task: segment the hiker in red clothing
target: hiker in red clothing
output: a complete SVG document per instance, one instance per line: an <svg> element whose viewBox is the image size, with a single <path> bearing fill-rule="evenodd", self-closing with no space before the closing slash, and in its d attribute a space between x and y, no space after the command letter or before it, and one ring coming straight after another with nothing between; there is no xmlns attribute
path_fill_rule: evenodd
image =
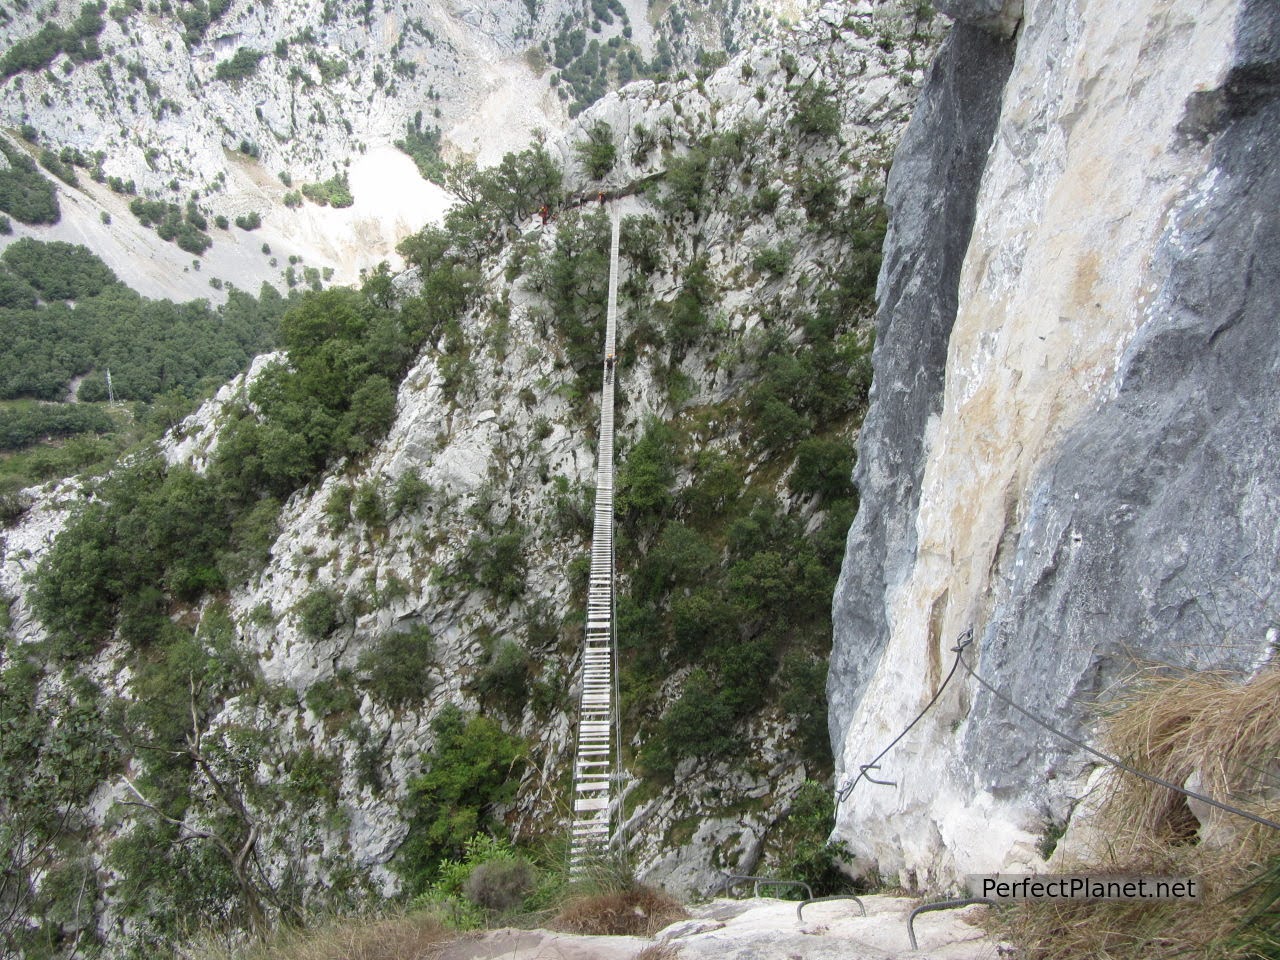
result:
<svg viewBox="0 0 1280 960"><path fill-rule="evenodd" d="M540 209L539 213L541 218L541 225L546 226L550 217L550 210L548 205L543 204Z"/></svg>
<svg viewBox="0 0 1280 960"><path fill-rule="evenodd" d="M603 208L606 202L606 195L604 191L600 191L598 195L598 201L601 208Z"/></svg>

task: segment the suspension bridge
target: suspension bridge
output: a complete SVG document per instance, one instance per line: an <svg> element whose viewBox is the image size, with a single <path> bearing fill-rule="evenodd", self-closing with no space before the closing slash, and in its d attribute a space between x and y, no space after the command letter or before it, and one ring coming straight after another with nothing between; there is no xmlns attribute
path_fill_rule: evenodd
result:
<svg viewBox="0 0 1280 960"><path fill-rule="evenodd" d="M620 220L616 214L612 217L606 322L604 344L594 516L585 636L580 679L579 722L574 760L570 871L578 875L590 864L604 857L614 843L613 819L619 799L617 787L621 784L621 742L618 718L618 678L615 609L614 506L614 404L618 270Z"/></svg>

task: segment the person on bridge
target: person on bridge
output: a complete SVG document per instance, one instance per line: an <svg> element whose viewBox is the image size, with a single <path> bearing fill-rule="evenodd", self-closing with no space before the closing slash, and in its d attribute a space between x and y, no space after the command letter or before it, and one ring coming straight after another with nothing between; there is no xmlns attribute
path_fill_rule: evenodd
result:
<svg viewBox="0 0 1280 960"><path fill-rule="evenodd" d="M609 353L606 358L606 365L607 369L612 370L614 369L616 361L616 357L614 353Z"/></svg>

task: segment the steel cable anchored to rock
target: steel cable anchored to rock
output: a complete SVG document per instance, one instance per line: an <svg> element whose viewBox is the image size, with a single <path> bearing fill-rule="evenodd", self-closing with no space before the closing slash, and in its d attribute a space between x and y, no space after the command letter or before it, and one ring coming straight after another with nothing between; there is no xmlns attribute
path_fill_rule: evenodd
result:
<svg viewBox="0 0 1280 960"><path fill-rule="evenodd" d="M893 787L893 782L875 780L866 771L878 769L879 761L893 749L939 700L958 669L962 669L976 682L999 700L1045 730L1107 764L1120 770L1198 801L1272 829L1280 830L1280 823L1265 817L1213 798L1158 776L1143 771L1120 759L1104 753L1056 727L1016 702L976 672L964 658L965 651L973 642L972 626L957 638L956 646L951 649L956 657L948 674L930 700L889 744L868 763L860 765L858 775L840 786L837 793L838 803L845 802L861 780Z"/></svg>

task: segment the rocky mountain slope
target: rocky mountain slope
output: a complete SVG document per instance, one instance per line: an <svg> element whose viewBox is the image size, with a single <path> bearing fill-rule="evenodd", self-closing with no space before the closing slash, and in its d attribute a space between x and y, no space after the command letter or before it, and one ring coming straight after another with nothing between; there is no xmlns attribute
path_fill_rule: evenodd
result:
<svg viewBox="0 0 1280 960"><path fill-rule="evenodd" d="M930 892L956 887L966 873L1041 867L1100 774L1095 762L1029 721L958 667L955 652L1010 699L1087 741L1098 713L1146 665L1253 672L1273 657L1276 506L1275 206L1280 15L1264 0L1199 4L949 0L956 23L939 51L921 6L835 4L684 80L634 83L581 113L565 135L462 186L451 238L428 228L405 245L410 272L318 298L290 335L300 370L333 399L331 422L289 400L298 383L266 357L167 441L162 462L142 460L101 488L76 480L46 490L5 536L0 582L9 598L2 719L42 749L40 764L20 768L0 747L0 773L56 792L57 856L33 827L24 930L64 950L88 939L121 956L172 941L188 915L239 923L404 891L433 895L420 863L442 850L435 823L475 829L493 811L518 842L544 838L562 821L582 587L606 215L624 217L620 528L629 837L639 872L681 891L706 890L722 869L789 868L789 815L825 792L824 731L835 746L836 832L860 868ZM336 157L363 135L331 119L377 85L374 59L341 74L331 48L302 41L242 81L284 94L292 65L332 79L304 119ZM157 523L151 489L178 519L234 516L214 561L182 551L126 604L100 561L124 538L146 535L162 554L205 526ZM334 317L344 356L402 371L351 398L329 380L321 319ZM543 35L573 100L592 85L553 15L528 10L535 34L496 48L520 56ZM675 7L636 42L695 60L715 20L676 24ZM279 138L240 163L332 173L294 141ZM529 184L551 162L564 173L550 224L508 183ZM82 583L114 599L82 635L57 628L85 605ZM310 473L297 464L312 430L347 444ZM883 760L874 784L857 774L941 690L937 702ZM247 32L192 69L215 78ZM423 335L419 352L399 357L394 322ZM171 14L133 12L123 22L176 31ZM264 141L286 119L237 114ZM163 731L189 761L184 768L154 750ZM608 214L574 202L604 189L614 198ZM500 35L494 11L458 14ZM411 118L388 110L383 138ZM222 13L247 31L256 13Z"/></svg>
<svg viewBox="0 0 1280 960"><path fill-rule="evenodd" d="M102 753L65 754L40 726L22 729L45 752L30 777L52 776L74 793L58 856L23 877L32 931L63 948L87 938L120 955L170 942L191 916L251 926L270 916L423 888L415 851L431 851L444 770L467 771L482 799L453 798L460 820L495 811L517 841L552 835L562 826L583 579L607 215L571 201L602 188L621 195L607 214L623 217L620 538L629 796L627 829L637 870L680 891L706 890L722 872L788 856L784 820L806 781L829 774L822 686L831 590L851 514L848 449L864 411L871 290L880 255L883 177L935 40L929 21L895 5L835 4L713 71L670 83L637 82L588 109L564 136L473 181L453 213L454 236L427 228L404 248L414 270L399 279L374 274L361 292L320 294L286 334L299 366L291 375L265 357L166 441L162 460L139 459L102 487L75 480L46 490L5 537L0 584L10 598L5 710L54 710L83 721ZM545 229L531 206L506 210L511 195L482 178L540 170L546 158L563 167L565 203ZM406 369L395 393L365 377L335 390L330 363L371 350L373 363ZM298 466L314 431L346 438L318 473ZM420 354L399 359L385 323L427 331ZM154 556L116 570L121 548L140 539ZM335 412L288 399L306 381ZM385 438L365 446L365 423L384 422Z"/></svg>
<svg viewBox="0 0 1280 960"><path fill-rule="evenodd" d="M915 902L905 897L870 895L863 898L864 915L852 901L809 905L798 919L794 902L755 898L744 900L715 900L691 909L691 918L678 922L657 933L652 940L638 937L590 937L503 928L447 946L441 960L499 960L533 960L550 955L571 960L631 960L657 944L677 949L679 956L691 959L751 960L762 957L803 957L818 960L880 960L920 956L910 945L906 919ZM938 960L987 960L999 955L999 945L986 938L976 923L983 908L929 914L918 920L917 942L928 957Z"/></svg>
<svg viewBox="0 0 1280 960"><path fill-rule="evenodd" d="M263 281L282 287L292 257L347 284L385 258L397 263L394 244L425 222L438 222L447 200L393 146L402 142L428 174L439 169L439 158L473 157L486 166L539 135L562 129L568 117L633 76L680 71L766 36L812 3L664 4L659 12L636 0L609 3L566 0L472 4L403 3L259 5L225 1L145 5L136 1L107 8L21 4L0 11L0 47L10 50L0 61L0 125L28 132L39 145L83 165L77 185L60 184L66 222L52 228L18 228L17 234L86 243L145 293L179 299L223 297L209 277L255 291ZM262 231L214 230L202 263L156 238L127 211L135 191L145 198L180 204L194 198L208 220L260 215ZM354 202L347 208L303 201L299 187L345 177Z"/></svg>
<svg viewBox="0 0 1280 960"><path fill-rule="evenodd" d="M973 630L965 660L1010 698L1079 738L1132 674L1152 664L1249 673L1273 657L1276 641L1276 349L1268 318L1278 277L1275 206L1276 72L1280 57L1280 19L1273 4L1243 0L1205 4L952 1L943 5L959 22L935 62L889 181L891 221L879 291L873 401L860 437L856 478L862 498L835 599L835 643L828 687L838 767L846 783L936 694L954 663L956 639ZM966 873L1038 867L1099 772L1094 760L1024 718L960 670L935 706L884 760L878 775L896 788L862 782L839 806L837 833L872 867L929 888L956 885Z"/></svg>

